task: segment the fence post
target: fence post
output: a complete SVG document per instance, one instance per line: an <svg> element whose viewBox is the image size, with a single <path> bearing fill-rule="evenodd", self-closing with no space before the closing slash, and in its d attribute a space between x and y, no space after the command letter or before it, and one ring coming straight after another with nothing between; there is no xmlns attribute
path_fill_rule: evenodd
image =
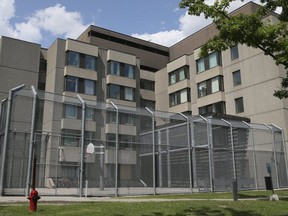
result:
<svg viewBox="0 0 288 216"><path fill-rule="evenodd" d="M153 147L152 145L153 150L152 148L153 154L153 194L156 195L156 169L155 164L156 166L155 159L155 116L154 114L149 108L145 107L145 108L152 116L152 143Z"/></svg>
<svg viewBox="0 0 288 216"><path fill-rule="evenodd" d="M184 113L178 113L186 120L187 124L187 142L188 152L189 168L189 184L191 193L193 192L192 177L192 164L191 153L191 149L190 132L190 125L188 117L183 114Z"/></svg>
<svg viewBox="0 0 288 216"><path fill-rule="evenodd" d="M13 95L18 91L19 91L26 86L23 84L9 90L9 92L7 104L7 109L5 125L5 131L3 143L2 154L1 170L0 175L0 196L3 196L4 194L4 175L5 171L6 155L8 140L9 133L10 121L12 105Z"/></svg>
<svg viewBox="0 0 288 216"><path fill-rule="evenodd" d="M29 196L30 192L31 171L32 171L32 157L34 156L35 152L35 131L36 115L37 97L37 93L33 85L31 88L33 96L32 116L31 122L30 139L29 151L28 164L27 173L26 186L25 195L28 196ZM36 168L35 166L34 169Z"/></svg>
<svg viewBox="0 0 288 216"><path fill-rule="evenodd" d="M192 173L193 179L194 188L198 188L198 179L197 172L196 155L196 148L195 148L196 146L195 141L194 128L195 126L194 121L191 121L191 129L190 127L191 133L191 137L192 153L192 167L193 175Z"/></svg>
<svg viewBox="0 0 288 216"><path fill-rule="evenodd" d="M282 140L284 153L285 167L287 179L288 182L288 170L287 157L287 153L285 140L284 133L283 129L279 127L274 124L272 124L272 125L281 131Z"/></svg>
<svg viewBox="0 0 288 216"><path fill-rule="evenodd" d="M115 140L116 138L115 142L116 146L115 159L115 195L117 198L118 194L118 162L119 140L119 110L117 106L112 102L110 102L115 109L116 111L116 135Z"/></svg>
<svg viewBox="0 0 288 216"><path fill-rule="evenodd" d="M207 126L207 132L208 150L209 166L210 190L212 193L214 190L214 179L213 162L213 150L212 135L211 120L207 121L209 120L203 117L204 116L199 115L199 117L205 121Z"/></svg>
<svg viewBox="0 0 288 216"><path fill-rule="evenodd" d="M234 141L233 135L233 131L232 124L226 120L222 118L221 119L222 121L229 125L230 129L231 143L232 156L233 172L233 178L237 180L236 164L235 157Z"/></svg>
<svg viewBox="0 0 288 216"><path fill-rule="evenodd" d="M172 187L171 186L171 164L170 151L170 147L169 132L168 127L166 130L166 137L167 153L167 174L168 188Z"/></svg>
<svg viewBox="0 0 288 216"><path fill-rule="evenodd" d="M277 188L279 188L279 178L278 173L277 160L276 153L275 140L275 136L273 128L269 126L266 123L265 126L271 130L272 136L273 153L274 161L275 172L276 178Z"/></svg>
<svg viewBox="0 0 288 216"><path fill-rule="evenodd" d="M253 162L254 167L255 173L254 171L255 186L257 190L259 190L258 185L258 175L256 161L256 157L255 148L254 137L253 128L252 130L251 125L244 121L242 121L243 123L249 127L249 131L251 134L252 140L252 144L253 152L252 150Z"/></svg>
<svg viewBox="0 0 288 216"><path fill-rule="evenodd" d="M81 128L81 137L80 154L80 178L79 193L79 197L82 197L83 187L83 182L84 164L84 151L85 133L85 120L86 108L86 104L84 100L83 100L79 94L77 94L77 98L78 98L82 105L82 111Z"/></svg>

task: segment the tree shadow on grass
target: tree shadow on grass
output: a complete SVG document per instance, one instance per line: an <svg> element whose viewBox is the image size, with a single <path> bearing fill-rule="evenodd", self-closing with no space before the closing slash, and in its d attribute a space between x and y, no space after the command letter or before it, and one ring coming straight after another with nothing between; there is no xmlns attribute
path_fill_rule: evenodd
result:
<svg viewBox="0 0 288 216"><path fill-rule="evenodd" d="M252 211L242 210L237 210L229 208L226 208L222 210L215 209L206 207L202 208L194 208L192 207L188 209L184 209L183 211L173 214L166 214L162 212L154 212L151 214L141 214L141 216L186 216L192 214L190 215L205 216L222 216L226 215L237 216L261 216L261 214L256 213ZM114 215L117 216L123 216L121 215Z"/></svg>

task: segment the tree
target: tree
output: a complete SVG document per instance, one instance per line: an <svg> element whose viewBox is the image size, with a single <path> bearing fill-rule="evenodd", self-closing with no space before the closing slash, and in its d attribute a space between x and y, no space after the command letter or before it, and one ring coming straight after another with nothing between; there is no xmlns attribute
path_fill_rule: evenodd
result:
<svg viewBox="0 0 288 216"><path fill-rule="evenodd" d="M215 0L213 4L209 4L203 0L181 0L180 5L179 3L180 8L188 8L188 14L199 16L204 13L205 18L211 18L219 31L219 34L205 44L201 49L200 56L202 57L206 55L211 51L222 51L227 49L236 44L245 44L249 47L258 48L262 50L264 54L272 57L275 61L277 65L282 64L287 71L286 77L282 77L281 88L275 91L273 95L281 99L288 98L288 19L288 5L287 0L260 0L261 4L256 11L249 14L233 14L233 16L229 16L228 9L231 3L236 0ZM277 23L272 22L265 18L271 14L278 17ZM277 8L283 9L280 14L275 13Z"/></svg>

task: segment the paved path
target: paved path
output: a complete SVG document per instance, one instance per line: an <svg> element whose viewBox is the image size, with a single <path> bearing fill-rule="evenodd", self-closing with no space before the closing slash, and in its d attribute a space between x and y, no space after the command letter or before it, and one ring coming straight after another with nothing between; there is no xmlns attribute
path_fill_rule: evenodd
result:
<svg viewBox="0 0 288 216"><path fill-rule="evenodd" d="M60 196L44 196L39 200L39 204L43 203L44 204L49 203L58 204L56 203L62 204L66 203L85 202L165 202L180 201L207 200L209 199L187 199L189 198L183 199L173 199L151 198L147 199L143 198L126 198L120 197L122 198L108 197L85 197L79 198L81 197ZM29 201L26 197L22 196L0 196L0 205L14 204L21 203L29 203ZM221 201L233 201L233 199L214 199L212 200ZM258 200L256 199L238 199L241 200ZM269 199L268 197L265 199Z"/></svg>

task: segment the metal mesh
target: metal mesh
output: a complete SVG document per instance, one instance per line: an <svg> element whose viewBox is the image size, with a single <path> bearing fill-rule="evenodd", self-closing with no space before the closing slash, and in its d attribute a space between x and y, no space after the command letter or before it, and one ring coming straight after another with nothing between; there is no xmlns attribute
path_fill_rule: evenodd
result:
<svg viewBox="0 0 288 216"><path fill-rule="evenodd" d="M38 92L37 105L35 115L35 135L32 141L31 131L33 111L33 99L29 91L20 91L13 99L9 123L7 151L4 155L3 150L7 110L7 101L2 101L0 120L0 139L1 151L0 160L5 156L4 189L4 194L23 194L27 185L31 186L32 179L27 180L29 168L29 149L33 143L33 157L37 157L36 170L36 186L41 194L56 195L89 195L94 196L126 194L149 194L178 192L179 193L189 193L195 191L231 191L232 180L236 177L239 190L256 189L265 189L265 177L269 174L267 169L270 165L273 184L275 188L288 187L287 166L284 137L281 130L274 125L250 124L243 122L197 116L185 116L181 114L156 111L143 108L120 106L110 103L97 102L85 99L85 107L78 98L52 94L45 92ZM87 144L93 144L95 152L91 154L86 153ZM81 151L82 146L84 150L82 162Z"/></svg>

